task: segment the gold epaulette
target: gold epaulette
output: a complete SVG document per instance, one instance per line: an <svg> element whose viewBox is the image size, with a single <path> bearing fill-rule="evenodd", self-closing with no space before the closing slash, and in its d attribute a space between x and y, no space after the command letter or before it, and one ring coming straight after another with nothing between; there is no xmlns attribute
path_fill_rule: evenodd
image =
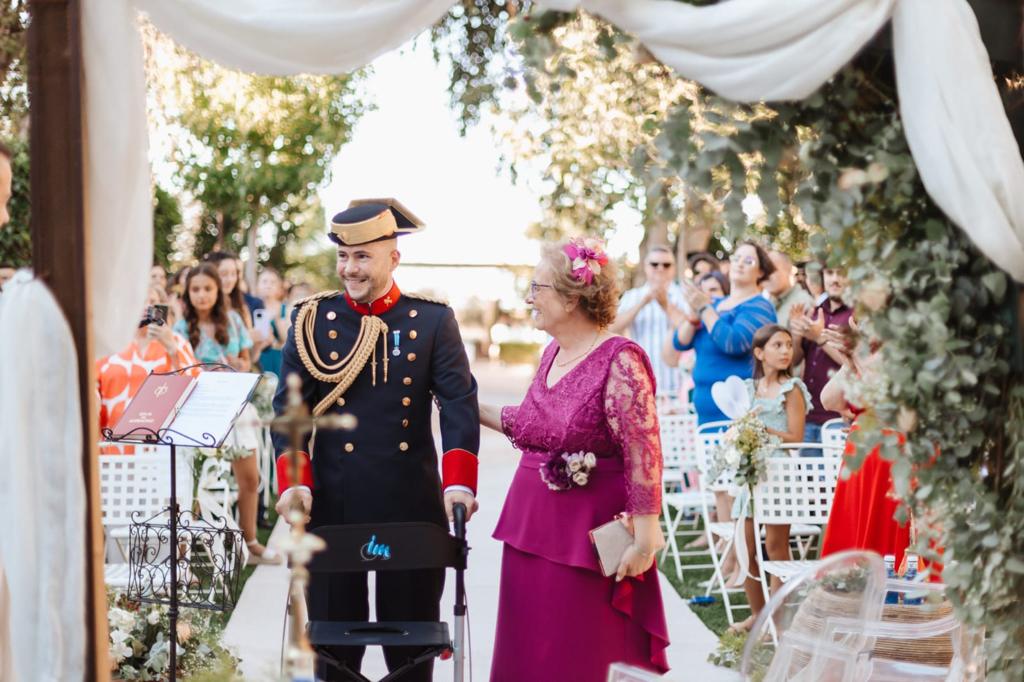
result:
<svg viewBox="0 0 1024 682"><path fill-rule="evenodd" d="M339 295L341 292L337 290L325 290L298 300L294 303L294 307L300 307L305 304L312 301L317 301Z"/></svg>
<svg viewBox="0 0 1024 682"><path fill-rule="evenodd" d="M450 305L448 300L442 297L427 294L418 292L411 292L401 291L402 295L411 298L446 306Z"/></svg>

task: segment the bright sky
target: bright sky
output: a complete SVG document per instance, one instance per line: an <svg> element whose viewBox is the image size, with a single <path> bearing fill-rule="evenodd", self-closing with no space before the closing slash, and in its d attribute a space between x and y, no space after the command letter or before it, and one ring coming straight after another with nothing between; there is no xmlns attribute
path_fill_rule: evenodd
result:
<svg viewBox="0 0 1024 682"><path fill-rule="evenodd" d="M376 59L365 89L377 109L364 115L332 166L332 182L319 194L328 218L346 207L350 199L365 197L395 197L427 224L424 232L399 238L403 261L411 263L535 264L540 249L536 242L525 237L525 229L540 217L536 196L525 186L514 186L506 174L498 174L498 154L486 123L471 129L465 138L459 136L455 115L448 107L446 67L435 65L428 41L422 39ZM401 285L411 289L432 289L459 304L473 296L511 303L518 297L513 274L492 270L439 270L407 267L399 270Z"/></svg>
<svg viewBox="0 0 1024 682"><path fill-rule="evenodd" d="M402 237L399 242L404 262L424 263L472 263L535 264L539 253L539 243L524 236L526 228L540 218L537 196L525 183L513 184L506 174L498 172L499 153L486 120L470 129L466 137L459 137L455 114L449 109L447 66L435 64L425 36L377 59L365 88L377 109L364 115L355 130L351 142L342 149L332 166L333 178L320 195L327 217L345 208L350 198L394 196L428 225L424 233ZM511 274L496 271L407 268L400 270L401 281L412 288L429 288L446 295L457 305L474 295L484 299L501 299L504 306L520 299ZM619 230L610 247L612 253L635 252L641 235L635 230Z"/></svg>
<svg viewBox="0 0 1024 682"><path fill-rule="evenodd" d="M448 107L446 68L434 64L429 44L424 40L387 54L375 61L365 89L378 108L362 116L350 143L343 148L332 166L332 182L319 194L328 216L346 207L350 198L395 196L428 225L425 233L400 239L404 259L419 262L501 263L532 264L538 255L537 244L523 235L527 226L540 218L536 197L526 187L513 185L506 175L497 173L498 155L486 123L471 129L466 138L459 137L455 115Z"/></svg>
<svg viewBox="0 0 1024 682"><path fill-rule="evenodd" d="M499 172L499 151L486 118L460 138L455 114L449 109L447 65L436 64L426 35L376 59L364 86L367 97L377 108L361 117L350 139L333 162L331 182L319 192L327 220L354 198L395 197L427 224L424 233L402 237L399 242L404 263L440 263L533 265L537 261L540 244L524 236L527 228L541 218L536 189L540 177L513 185L507 174ZM525 277L517 283L512 273L497 269L465 269L404 267L398 279L404 288L434 291L450 298L456 306L471 299L500 300L504 308L520 306ZM622 227L612 237L608 250L614 255L626 253L635 258L641 235L631 210L625 208L615 214ZM322 235L319 246L333 251L333 244Z"/></svg>

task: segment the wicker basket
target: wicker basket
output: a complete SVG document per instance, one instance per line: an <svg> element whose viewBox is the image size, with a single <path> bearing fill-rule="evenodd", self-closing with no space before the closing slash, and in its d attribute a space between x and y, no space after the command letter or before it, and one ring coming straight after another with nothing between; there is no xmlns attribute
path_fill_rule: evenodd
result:
<svg viewBox="0 0 1024 682"><path fill-rule="evenodd" d="M899 640L880 638L876 641L873 651L877 657L893 660L940 666L947 666L951 663L953 655L952 637L947 634L924 639ZM884 605L882 619L884 623L924 623L947 617L952 613L952 604L947 600L937 603L925 603L921 605Z"/></svg>
<svg viewBox="0 0 1024 682"><path fill-rule="evenodd" d="M860 597L816 588L801 604L790 629L795 631L816 634L821 632L826 619L832 617L856 617L861 611ZM875 656L890 660L948 667L952 659L953 651L950 634L935 637L913 640L878 638L872 650ZM930 603L919 605L884 605L882 619L885 623L923 623L946 617L952 613L952 605L945 600L938 604Z"/></svg>

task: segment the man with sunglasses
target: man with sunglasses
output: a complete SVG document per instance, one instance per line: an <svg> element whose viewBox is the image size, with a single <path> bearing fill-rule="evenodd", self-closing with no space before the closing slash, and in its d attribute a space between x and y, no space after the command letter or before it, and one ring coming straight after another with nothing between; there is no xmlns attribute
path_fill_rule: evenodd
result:
<svg viewBox="0 0 1024 682"><path fill-rule="evenodd" d="M650 248L644 260L645 285L625 292L621 299L616 319L609 329L614 333L626 334L635 341L647 352L654 370L658 395L675 397L681 389L682 380L679 369L669 366L662 358L661 349L672 330L687 314L687 308L680 285L675 281L676 267L673 251L668 246L656 245Z"/></svg>

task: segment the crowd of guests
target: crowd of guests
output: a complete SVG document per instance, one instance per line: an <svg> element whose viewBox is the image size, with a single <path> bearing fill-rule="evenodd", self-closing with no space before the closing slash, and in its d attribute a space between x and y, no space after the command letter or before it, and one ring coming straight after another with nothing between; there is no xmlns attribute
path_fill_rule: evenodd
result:
<svg viewBox="0 0 1024 682"><path fill-rule="evenodd" d="M649 249L644 262L645 284L624 293L613 329L629 335L647 352L654 366L662 412L693 408L700 426L728 420L712 396L712 386L733 376L743 379L750 401L769 432L785 443L821 443L823 424L842 417L850 425L862 409L847 402L843 387L872 371L872 361L858 362L855 352L857 329L848 301L845 272L822 263L796 265L785 252L766 250L752 240L738 244L726 263L705 252L689 258L686 273L677 273L672 249L658 245ZM910 539L910 530L893 521L897 503L893 497L889 464L874 450L857 474L841 477L823 542L823 554L857 548L895 555L900 562ZM746 560L732 552L722 562L728 586L743 586L754 614L733 629L747 630L765 603L760 589L747 494L734 498L721 490L716 494L715 515L720 522L746 518ZM768 560L790 559L790 527L768 525L764 545ZM801 456L822 456L822 449L804 446ZM691 543L691 549L707 544L703 536Z"/></svg>
<svg viewBox="0 0 1024 682"><path fill-rule="evenodd" d="M100 431L115 425L149 373L184 370L194 375L203 370L202 364L223 364L239 371L263 371L266 381L279 381L282 348L290 325L292 303L312 293L311 287L301 282L288 286L279 271L264 265L257 278L256 295L246 290L242 261L233 254L217 250L205 255L196 265L181 268L170 279L161 264L152 266L146 301L135 336L125 349L97 361ZM274 564L281 560L274 551L263 546L257 539L260 476L256 454L259 443L259 431L252 426L256 416L250 405L219 454L230 462L238 488L238 521L253 559ZM106 446L102 452L116 452L120 449Z"/></svg>

